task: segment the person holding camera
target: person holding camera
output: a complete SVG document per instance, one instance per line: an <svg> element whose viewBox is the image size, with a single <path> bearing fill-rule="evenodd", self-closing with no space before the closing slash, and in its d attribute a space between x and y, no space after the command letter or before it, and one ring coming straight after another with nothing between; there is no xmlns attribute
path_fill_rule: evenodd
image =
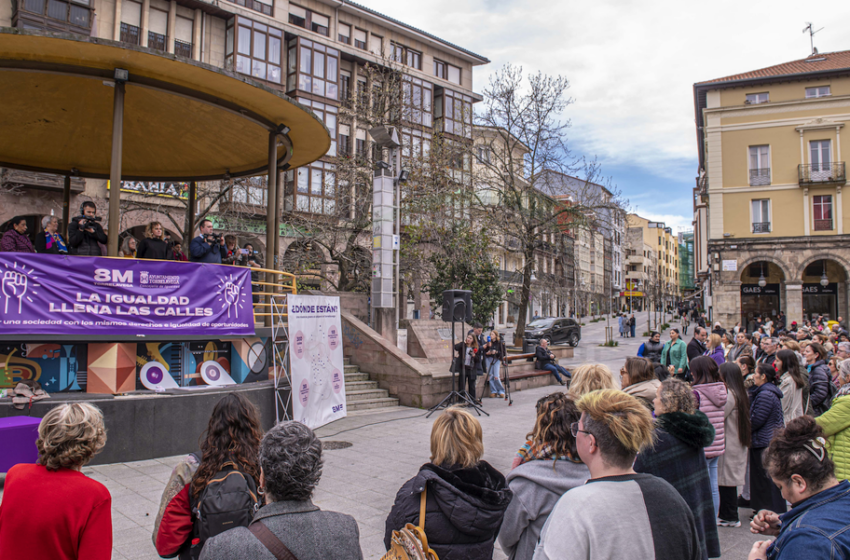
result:
<svg viewBox="0 0 850 560"><path fill-rule="evenodd" d="M91 201L84 201L80 208L81 215L73 219L69 224L68 233L71 255L90 256L102 256L100 244L108 244L108 239L100 223L100 218L96 216L97 209L95 203Z"/></svg>
<svg viewBox="0 0 850 560"><path fill-rule="evenodd" d="M224 238L219 234L214 234L212 221L205 219L200 222L199 231L200 235L193 239L190 244L190 260L193 262L200 262L214 264L221 264L223 258L227 257L227 251Z"/></svg>
<svg viewBox="0 0 850 560"><path fill-rule="evenodd" d="M145 232L145 238L139 244L136 253L136 258L142 259L161 260L173 260L173 245L169 235L164 235L164 229L160 222L153 221L147 226Z"/></svg>

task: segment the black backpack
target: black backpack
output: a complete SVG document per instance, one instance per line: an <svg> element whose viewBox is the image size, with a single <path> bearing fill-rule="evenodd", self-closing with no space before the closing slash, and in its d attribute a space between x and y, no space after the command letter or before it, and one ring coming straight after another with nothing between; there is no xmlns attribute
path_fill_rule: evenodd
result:
<svg viewBox="0 0 850 560"><path fill-rule="evenodd" d="M208 539L232 528L249 525L260 506L257 496L257 487L253 477L240 471L235 463L228 462L208 483L197 499L192 501L193 537L189 555L193 560L199 558L201 550Z"/></svg>

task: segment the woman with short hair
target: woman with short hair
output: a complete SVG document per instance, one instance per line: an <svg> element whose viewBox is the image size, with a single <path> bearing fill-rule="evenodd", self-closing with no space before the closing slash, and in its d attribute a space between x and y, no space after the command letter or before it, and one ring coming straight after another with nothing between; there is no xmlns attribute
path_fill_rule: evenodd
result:
<svg viewBox="0 0 850 560"><path fill-rule="evenodd" d="M136 253L136 258L142 259L161 260L166 260L170 261L174 260L171 240L165 240L165 234L163 226L160 222L154 221L149 223L145 230L145 238L139 244Z"/></svg>
<svg viewBox="0 0 850 560"><path fill-rule="evenodd" d="M416 524L419 520L421 493L426 492L425 531L429 545L441 560L479 560L492 559L495 539L512 496L503 475L481 458L483 454L483 436L480 423L468 411L452 406L435 420L431 434L431 461L421 467L417 475L405 483L398 492L386 522L384 543L389 551L393 532L403 528L407 523Z"/></svg>
<svg viewBox="0 0 850 560"><path fill-rule="evenodd" d="M6 474L0 518L0 559L68 560L109 560L112 555L111 495L104 485L82 474L81 470L106 443L106 433L101 410L87 403L72 403L58 406L48 411L39 424L37 441L38 459L36 464L16 464Z"/></svg>
<svg viewBox="0 0 850 560"><path fill-rule="evenodd" d="M201 552L200 560L273 560L277 557L269 547L275 539L299 560L362 560L357 523L351 515L321 510L311 499L322 475L322 443L311 429L297 421L285 421L276 425L265 434L259 449L259 490L264 499L263 506L256 512L250 526L231 529L209 539ZM267 530L272 542L265 542L260 534Z"/></svg>
<svg viewBox="0 0 850 560"><path fill-rule="evenodd" d="M651 474L664 479L676 489L692 511L704 559L720 557L720 549L712 489L704 449L714 441L715 431L708 417L698 409L694 395L689 385L683 381L671 378L666 380L658 386L654 400L656 442L638 454L634 467L635 472Z"/></svg>
<svg viewBox="0 0 850 560"><path fill-rule="evenodd" d="M10 222L7 230L0 239L0 251L5 252L36 253L29 238L26 234L28 228L25 216L14 216Z"/></svg>
<svg viewBox="0 0 850 560"><path fill-rule="evenodd" d="M751 533L776 536L776 540L755 542L748 557L751 560L788 560L846 558L850 557L850 526L847 513L850 509L850 483L845 480L838 481L834 474L835 466L826 452L827 443L821 428L812 417L802 416L791 421L788 426L776 433L764 455L764 463L773 482L781 491L782 498L792 504L792 509L780 516L778 511L760 510L751 523Z"/></svg>
<svg viewBox="0 0 850 560"><path fill-rule="evenodd" d="M507 479L513 497L506 511L499 535L499 541L502 549L511 560L531 559L541 531L549 515L560 497L570 489L583 485L590 476L589 470L578 457L575 440L570 430L571 424L580 420L580 414L574 402L563 393L559 392L541 398L537 404L537 418L533 431L527 435L528 441L519 451Z"/></svg>
<svg viewBox="0 0 850 560"><path fill-rule="evenodd" d="M41 222L43 231L36 235L35 246L36 252L43 254L68 254L67 246L63 237L58 231L58 218L55 216L45 216Z"/></svg>
<svg viewBox="0 0 850 560"><path fill-rule="evenodd" d="M637 357L628 357L624 366L620 371L622 390L631 395L639 399L650 411L654 410L653 402L655 398L656 392L661 383L656 377L655 370L652 364L648 359Z"/></svg>
<svg viewBox="0 0 850 560"><path fill-rule="evenodd" d="M703 355L712 358L718 366L725 362L725 356L721 336L715 333L709 334L707 349Z"/></svg>
<svg viewBox="0 0 850 560"><path fill-rule="evenodd" d="M573 370L568 394L575 402L587 393L602 389L615 389L616 386L612 372L608 367L600 363L588 363L580 366Z"/></svg>

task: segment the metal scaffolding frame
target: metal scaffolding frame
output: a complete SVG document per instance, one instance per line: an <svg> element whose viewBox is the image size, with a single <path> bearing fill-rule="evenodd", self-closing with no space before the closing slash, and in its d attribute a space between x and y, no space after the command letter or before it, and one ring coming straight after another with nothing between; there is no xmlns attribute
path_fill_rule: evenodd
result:
<svg viewBox="0 0 850 560"><path fill-rule="evenodd" d="M281 422L281 411L284 420L291 420L292 400L292 386L288 363L289 359L289 338L287 316L287 294L266 294L270 299L271 306L272 334L270 343L272 352L275 395L275 411L276 423ZM288 399L284 400L281 395L282 380L288 385L290 390Z"/></svg>

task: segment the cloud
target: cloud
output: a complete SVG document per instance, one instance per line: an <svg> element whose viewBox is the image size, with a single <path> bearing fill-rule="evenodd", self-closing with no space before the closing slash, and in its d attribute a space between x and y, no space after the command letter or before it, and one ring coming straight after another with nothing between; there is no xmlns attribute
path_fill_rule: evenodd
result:
<svg viewBox="0 0 850 560"><path fill-rule="evenodd" d="M529 0L433 0L427 3L406 3L393 0L359 0L370 7L491 59L493 63L473 69L474 90L483 91L491 74L508 62L522 66L527 73L565 74L571 81L569 94L575 101L562 116L572 121L571 146L573 151L598 160L627 197L637 202L645 191L679 202L682 208L670 212L670 223L690 223L691 189L698 169L693 94L693 83L803 58L809 54L809 37L800 32L808 20L825 29L816 36L816 45L821 52L850 49L845 30L850 27L850 3L840 0L805 3L783 0L768 3L718 0L705 4L665 0L600 0L586 5L564 2L533 2ZM621 176L611 171L630 170Z"/></svg>

